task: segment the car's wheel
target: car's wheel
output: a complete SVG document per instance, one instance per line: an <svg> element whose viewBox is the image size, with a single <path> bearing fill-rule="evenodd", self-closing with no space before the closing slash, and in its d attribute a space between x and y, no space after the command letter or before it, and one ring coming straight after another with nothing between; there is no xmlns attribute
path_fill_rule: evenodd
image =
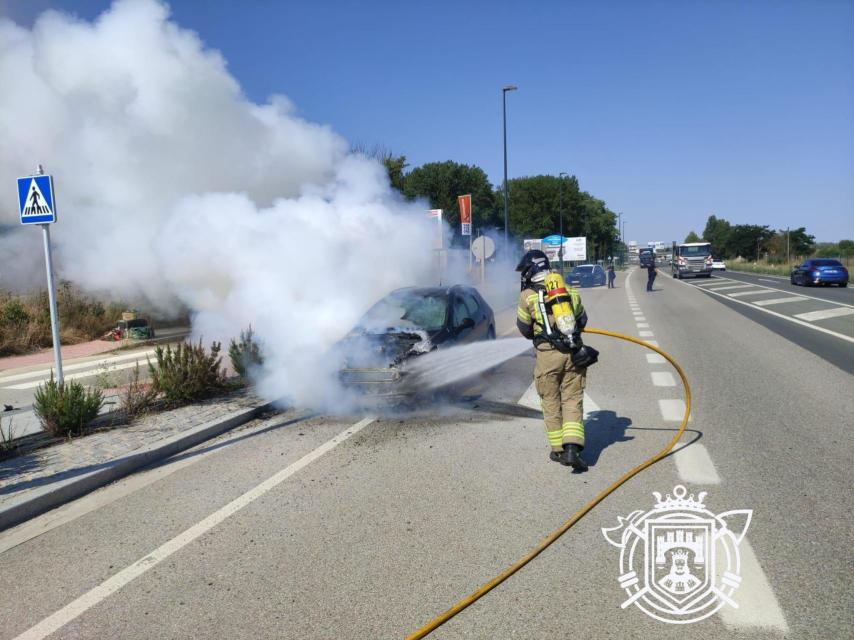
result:
<svg viewBox="0 0 854 640"><path fill-rule="evenodd" d="M840 283L839 287L845 288L849 285L848 284L847 282Z"/></svg>
<svg viewBox="0 0 854 640"><path fill-rule="evenodd" d="M493 326L488 327L487 338L489 340L495 340L496 338L496 334L495 330Z"/></svg>
<svg viewBox="0 0 854 640"><path fill-rule="evenodd" d="M794 275L790 275L790 284L795 285L796 285L795 279Z"/></svg>

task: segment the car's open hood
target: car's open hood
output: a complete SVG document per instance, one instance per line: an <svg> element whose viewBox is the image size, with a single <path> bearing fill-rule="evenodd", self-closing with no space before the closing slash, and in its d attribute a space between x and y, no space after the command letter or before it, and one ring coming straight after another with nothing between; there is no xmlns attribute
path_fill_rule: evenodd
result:
<svg viewBox="0 0 854 640"><path fill-rule="evenodd" d="M341 368L384 368L397 366L407 358L429 352L434 346L429 332L405 327L403 328L390 328L382 333L372 333L355 331L339 342L335 350L341 359Z"/></svg>

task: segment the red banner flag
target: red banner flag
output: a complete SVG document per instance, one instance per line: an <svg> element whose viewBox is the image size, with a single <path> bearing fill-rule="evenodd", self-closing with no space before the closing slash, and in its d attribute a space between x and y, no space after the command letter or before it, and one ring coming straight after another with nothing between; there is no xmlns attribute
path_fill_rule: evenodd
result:
<svg viewBox="0 0 854 640"><path fill-rule="evenodd" d="M458 202L460 213L460 217L462 233L463 236L471 236L472 214L471 194L466 195L458 196Z"/></svg>

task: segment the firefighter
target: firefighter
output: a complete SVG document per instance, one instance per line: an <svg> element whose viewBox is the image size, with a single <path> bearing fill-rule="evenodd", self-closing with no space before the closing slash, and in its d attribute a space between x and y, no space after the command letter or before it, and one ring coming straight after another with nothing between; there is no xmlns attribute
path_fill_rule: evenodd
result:
<svg viewBox="0 0 854 640"><path fill-rule="evenodd" d="M541 400L547 438L551 447L550 460L556 461L577 471L584 471L589 467L580 455L585 443L583 419L583 399L587 367L597 361L598 351L582 344L581 333L588 319L577 290L565 286L562 276L550 270L548 258L541 250L531 250L523 256L516 268L521 274L521 291L517 308L517 327L524 337L533 340L536 356L534 375L535 386Z"/></svg>

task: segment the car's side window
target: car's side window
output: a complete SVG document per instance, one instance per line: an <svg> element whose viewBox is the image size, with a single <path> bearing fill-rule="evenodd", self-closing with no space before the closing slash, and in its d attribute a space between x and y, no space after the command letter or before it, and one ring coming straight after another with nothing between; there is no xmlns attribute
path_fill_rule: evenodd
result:
<svg viewBox="0 0 854 640"><path fill-rule="evenodd" d="M455 327L459 327L466 318L471 316L467 308L463 299L460 295L454 297L453 312L453 322Z"/></svg>
<svg viewBox="0 0 854 640"><path fill-rule="evenodd" d="M479 305L476 299L470 294L463 294L464 302L467 308L469 313L469 317L473 319L478 315Z"/></svg>

